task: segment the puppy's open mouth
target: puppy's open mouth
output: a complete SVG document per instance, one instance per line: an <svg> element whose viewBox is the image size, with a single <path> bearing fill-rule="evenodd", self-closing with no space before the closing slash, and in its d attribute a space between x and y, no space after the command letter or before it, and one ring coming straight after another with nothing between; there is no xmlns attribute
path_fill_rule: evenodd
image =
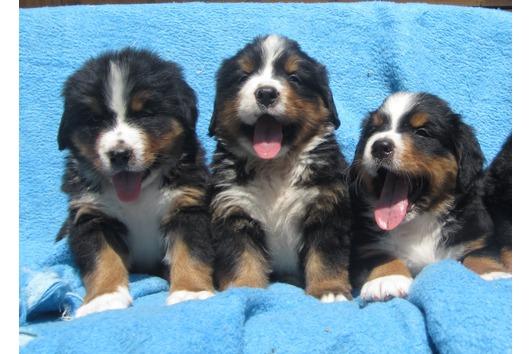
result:
<svg viewBox="0 0 531 354"><path fill-rule="evenodd" d="M414 203L421 194L426 184L422 177L415 177L403 175L390 171L381 167L378 171L378 175L375 179L375 188L377 199L374 211L374 217L377 224L380 228L387 231L392 230L402 223L406 216L407 212L411 210Z"/></svg>
<svg viewBox="0 0 531 354"><path fill-rule="evenodd" d="M129 203L137 200L140 197L142 181L149 175L150 171L146 169L146 171L135 172L127 171L122 171L117 173L112 176L112 183L114 187L116 194L120 201Z"/></svg>
<svg viewBox="0 0 531 354"><path fill-rule="evenodd" d="M255 152L261 159L273 159L278 155L282 147L283 133L283 125L273 117L267 114L259 117L254 126L254 130L252 136L252 145Z"/></svg>
<svg viewBox="0 0 531 354"><path fill-rule="evenodd" d="M297 124L291 123L286 123L282 122L282 119L268 114L262 114L252 126L241 122L240 129L242 135L246 137L250 142L254 151L259 158L266 160L273 159L278 156L283 146L289 146L294 140L298 130Z"/></svg>

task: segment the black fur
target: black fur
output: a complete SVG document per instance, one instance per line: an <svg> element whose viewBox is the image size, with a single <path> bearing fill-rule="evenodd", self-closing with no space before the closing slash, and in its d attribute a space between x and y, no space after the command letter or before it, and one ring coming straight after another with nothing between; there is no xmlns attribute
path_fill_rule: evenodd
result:
<svg viewBox="0 0 531 354"><path fill-rule="evenodd" d="M105 53L84 63L82 68L69 77L65 83L63 90L64 102L64 111L61 121L58 136L58 145L60 150L73 148L70 139L74 130L90 135L106 126L112 113L105 104L106 80L109 74L109 62L118 60L126 64L129 69L128 81L132 88L132 92L136 92L149 89L154 95L149 99L143 111L137 113L129 112L129 117L149 132L155 134L160 133L159 127L153 125L148 118L154 115L164 116L179 117L179 121L190 130L194 130L198 116L196 96L191 87L184 81L181 68L173 62L162 60L154 53L146 50L138 50L131 48L126 48L120 51L113 51ZM101 112L97 113L90 109L87 103L87 98L94 99Z"/></svg>
<svg viewBox="0 0 531 354"><path fill-rule="evenodd" d="M261 44L268 37L258 37L229 59L224 60L217 74L216 100L209 132L217 138L217 145L212 164L212 192L213 236L215 241L216 255L215 278L219 284L229 283L236 276L241 256L245 250L251 250L265 261L265 271L271 279L288 280L298 285L305 282L299 276L304 274L308 253L312 251L318 254L324 266L325 277L347 272L350 239L349 224L350 207L343 173L347 166L332 130L340 125L329 86L325 67L304 53L296 42L286 39L285 46L274 64L276 77L289 85L298 96L315 101L322 100L329 113L319 128L326 128L326 133L320 132L323 140L302 157L298 151L304 147L291 145L303 127L299 125L291 131L286 127L281 145L290 147L286 155L275 158L272 162L263 161L240 148L235 148L237 137L228 138L219 127L219 113L225 103L234 100L249 74L243 72L238 62L244 55L252 59L256 70L263 62ZM283 174L281 165L290 168L300 164L301 174L290 184L291 188L309 192L316 188L320 191L313 201L308 204L301 215L298 228L301 234L298 254L299 270L292 274L280 274L273 268L272 259L275 255L268 247L266 239L281 235L267 235L269 226L253 216L251 212L237 202L231 205L230 211L227 206L214 204L217 196L236 187L245 188L260 178L270 179ZM283 71L284 61L293 54L303 58L298 71L289 75ZM351 299L350 288L347 281L344 287L323 290L341 294ZM307 292L319 298L322 294L309 288L306 282ZM275 206L256 204L252 207L269 209ZM311 124L301 119L302 124ZM245 284L252 287L256 284Z"/></svg>
<svg viewBox="0 0 531 354"><path fill-rule="evenodd" d="M136 260L131 258L128 245L130 231L124 221L109 215L100 204L83 199L90 194L101 197L106 193L113 193L109 188L110 174L97 163L98 154L87 154L85 150L94 150L99 136L114 125L116 114L108 105L107 96L110 62L120 63L121 67L127 68L127 122L155 141L168 132L172 120L176 120L183 130L179 138L181 142L176 141L169 145L168 151L154 151L156 157L149 165L145 165L145 179L154 174L160 174L158 189L169 191L179 188L188 187L203 191L205 196L198 206L169 211L168 215L161 217L161 238L179 233L195 258L209 266L214 259L210 236L210 219L206 194L209 176L204 160L204 154L195 132L197 114L195 91L184 81L181 68L173 62L165 61L150 51L127 48L120 51L108 52L89 60L66 80L63 91L64 109L58 135L58 146L60 150L69 149L61 190L69 196L69 214L57 236L57 240L67 236L70 248L83 276L92 272L99 253L106 242L124 259L130 271L147 272L162 274L167 266L162 259L148 266L137 266ZM149 91L149 96L140 111L131 110L130 99L136 92ZM167 243L171 246L173 240Z"/></svg>
<svg viewBox="0 0 531 354"><path fill-rule="evenodd" d="M485 195L484 197L485 203L494 221L496 238L500 246L512 248L512 133L504 143L500 151L490 165L486 173L485 182Z"/></svg>
<svg viewBox="0 0 531 354"><path fill-rule="evenodd" d="M409 203L414 205L408 214L414 211L418 217L428 213L435 213L441 226L439 250L460 246L468 247L474 240L479 246L461 253L457 260L462 260L469 256L487 256L498 262L499 255L493 242L493 225L482 199L483 155L472 129L462 121L459 115L455 114L445 102L436 96L423 93L415 96L413 105L401 118L397 132L404 138L410 139L414 151L434 159L446 156L453 156L457 164L457 175L454 179L447 175L437 194L430 193L428 173L418 175L410 174L410 190L408 195ZM352 227L354 238L351 261L352 281L360 287L365 281L369 271L384 260L399 256L378 248L378 242L393 236L377 226L373 215L376 201L379 197L383 182L378 177L373 180L376 187L375 193L370 193L360 178L365 168L363 161L363 153L369 139L373 134L390 129L389 118L382 109L383 105L371 114L363 121L361 134L349 175L349 188L352 205ZM429 122L418 129L409 124L409 119L418 113L426 114ZM385 122L376 127L372 120L375 114L379 114ZM438 203L447 201L448 207L434 208ZM400 174L407 171L397 171L392 172ZM402 260L407 263L413 260Z"/></svg>
<svg viewBox="0 0 531 354"><path fill-rule="evenodd" d="M307 97L314 98L319 96L323 101L330 114L329 118L336 129L341 125L337 113L331 90L328 83L328 76L326 67L311 57L302 50L297 42L292 40L286 39L286 46L281 56L276 61L274 67L276 76L290 80L291 85L301 97ZM223 61L217 74L217 85L214 109L209 128L209 135L214 137L216 127L217 117L216 112L220 109L219 104L234 97L249 75L249 73L244 73L236 60L244 55L250 56L258 68L263 64L262 52L260 46L266 37L259 36L245 46L232 57ZM282 68L286 59L295 53L303 59L299 68L296 74L286 73Z"/></svg>

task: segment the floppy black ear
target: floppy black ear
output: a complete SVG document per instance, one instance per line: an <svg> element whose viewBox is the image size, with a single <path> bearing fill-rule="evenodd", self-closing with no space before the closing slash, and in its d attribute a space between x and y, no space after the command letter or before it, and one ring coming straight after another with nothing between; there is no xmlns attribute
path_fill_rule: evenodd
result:
<svg viewBox="0 0 531 354"><path fill-rule="evenodd" d="M326 104L328 109L330 113L329 117L330 119L334 125L335 129L339 128L340 124L340 120L339 120L337 112L332 93L330 88L328 86L327 90L326 97L325 105Z"/></svg>
<svg viewBox="0 0 531 354"><path fill-rule="evenodd" d="M463 192L467 191L472 182L476 180L483 168L484 158L481 148L472 128L464 123L460 122L454 139L458 166L457 186L460 191Z"/></svg>
<svg viewBox="0 0 531 354"><path fill-rule="evenodd" d="M214 102L213 112L212 115L209 127L208 133L209 137L213 137L215 133L217 116L217 97Z"/></svg>
<svg viewBox="0 0 531 354"><path fill-rule="evenodd" d="M180 112L180 115L190 129L194 130L196 126L198 116L197 101L195 94L191 88L186 92L180 99L178 108Z"/></svg>
<svg viewBox="0 0 531 354"><path fill-rule="evenodd" d="M185 108L184 118L192 129L195 129L197 121L198 115L198 110L195 104L190 104L189 106Z"/></svg>
<svg viewBox="0 0 531 354"><path fill-rule="evenodd" d="M66 116L66 112L64 112L62 116L57 137L58 147L60 151L70 147L70 140L68 137L68 132L69 128L68 123L68 119Z"/></svg>
<svg viewBox="0 0 531 354"><path fill-rule="evenodd" d="M326 107L329 111L329 117L330 121L334 124L336 130L340 125L340 121L337 112L329 82L328 75L325 67L323 65L321 68L321 80L322 86L321 95Z"/></svg>

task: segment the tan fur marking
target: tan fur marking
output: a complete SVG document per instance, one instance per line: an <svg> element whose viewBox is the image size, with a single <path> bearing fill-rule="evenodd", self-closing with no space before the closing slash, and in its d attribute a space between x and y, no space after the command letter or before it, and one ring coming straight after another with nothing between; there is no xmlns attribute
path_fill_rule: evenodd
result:
<svg viewBox="0 0 531 354"><path fill-rule="evenodd" d="M501 250L501 260L507 270L512 273L512 247L503 247Z"/></svg>
<svg viewBox="0 0 531 354"><path fill-rule="evenodd" d="M244 56L238 60L238 63L241 69L247 74L249 74L253 72L255 68L255 65L253 61L249 57L245 56Z"/></svg>
<svg viewBox="0 0 531 354"><path fill-rule="evenodd" d="M171 252L170 281L170 292L181 290L194 291L213 291L212 267L192 257L187 246L182 240L179 239L174 242Z"/></svg>
<svg viewBox="0 0 531 354"><path fill-rule="evenodd" d="M410 137L404 137L404 149L400 157L400 164L403 171L415 176L427 176L429 179L430 191L427 197L435 203L430 206L431 211L445 211L449 203L453 200L452 198L455 188L458 169L457 161L453 155L441 156L436 157L426 155L414 148L415 147Z"/></svg>
<svg viewBox="0 0 531 354"><path fill-rule="evenodd" d="M117 291L118 287L121 286L128 287L128 274L127 269L121 256L105 242L103 247L99 253L94 271L86 275L83 280L86 288L86 295L83 302L86 303L98 296ZM102 239L105 236L101 235Z"/></svg>
<svg viewBox="0 0 531 354"><path fill-rule="evenodd" d="M427 113L423 112L421 112L414 114L410 119L410 125L414 128L419 128L426 124L428 121L428 117Z"/></svg>
<svg viewBox="0 0 531 354"><path fill-rule="evenodd" d="M316 99L306 99L297 95L297 94L292 88L287 88L285 100L286 102L286 112L284 116L285 121L289 123L297 123L300 129L293 143L294 150L299 150L313 137L321 134L321 130L325 128L325 123L328 119L329 111L325 106L323 100L319 97Z"/></svg>
<svg viewBox="0 0 531 354"><path fill-rule="evenodd" d="M289 75L295 73L299 68L300 57L296 55L290 55L292 56L288 57L284 64L284 68L285 72Z"/></svg>
<svg viewBox="0 0 531 354"><path fill-rule="evenodd" d="M239 128L241 123L238 117L238 107L239 103L237 98L231 100L227 100L221 103L221 105L216 113L216 125L215 132L216 136L220 137L231 143L235 143L239 137L240 133Z"/></svg>
<svg viewBox="0 0 531 354"><path fill-rule="evenodd" d="M485 239L483 238L479 238L475 240L469 242L464 245L465 249L464 253L467 254L476 250L478 250L484 248L486 245Z"/></svg>
<svg viewBox="0 0 531 354"><path fill-rule="evenodd" d="M384 121L383 117L377 112L372 115L372 124L375 126L381 126L384 122Z"/></svg>
<svg viewBox="0 0 531 354"><path fill-rule="evenodd" d="M102 165L98 155L95 149L96 144L92 143L84 143L79 134L74 133L72 137L72 143L82 156L83 156L93 163L96 168L101 169Z"/></svg>
<svg viewBox="0 0 531 354"><path fill-rule="evenodd" d="M183 139L180 139L184 130L181 124L177 120L172 120L170 129L161 136L155 139L151 136L143 135L143 139L147 142L145 143L146 148L144 154L144 159L146 165L154 161L160 153L167 153L177 144L181 144ZM174 154L176 152L171 152Z"/></svg>
<svg viewBox="0 0 531 354"><path fill-rule="evenodd" d="M238 261L238 269L233 279L222 279L220 283L220 289L224 290L230 287L242 287L265 288L268 286L270 269L269 271L267 260L256 250L248 246L247 248L243 253Z"/></svg>
<svg viewBox="0 0 531 354"><path fill-rule="evenodd" d="M151 97L151 93L148 91L140 91L135 94L132 98L130 103L131 109L134 112L140 112L144 107L145 102Z"/></svg>
<svg viewBox="0 0 531 354"><path fill-rule="evenodd" d="M328 293L341 294L350 299L352 298L351 293L351 286L348 279L348 269L337 270L331 269L325 265L319 253L313 249L308 252L306 260L305 271L306 289L306 293L315 297L319 298Z"/></svg>
<svg viewBox="0 0 531 354"><path fill-rule="evenodd" d="M493 259L488 257L474 256L467 256L463 261L463 265L478 274L483 274L493 272L505 272L506 270L502 264L497 261Z"/></svg>
<svg viewBox="0 0 531 354"><path fill-rule="evenodd" d="M175 215L179 213L184 209L192 207L201 206L205 206L205 190L195 187L187 186L180 188L181 194L172 201L173 205L168 211L168 212L163 218L161 222L162 225L166 225L172 221Z"/></svg>
<svg viewBox="0 0 531 354"><path fill-rule="evenodd" d="M408 277L412 277L411 273L406 264L402 260L395 258L391 259L388 259L383 263L373 268L370 273L366 281L366 282L371 280L385 276L394 275L403 275Z"/></svg>
<svg viewBox="0 0 531 354"><path fill-rule="evenodd" d="M415 175L428 175L435 186L440 187L442 183L449 174L455 179L458 169L456 159L451 155L435 157L426 155L414 148L414 145L411 138L404 136L404 150L400 158L400 163L403 170Z"/></svg>
<svg viewBox="0 0 531 354"><path fill-rule="evenodd" d="M175 203L174 208L181 209L189 207L200 206L204 205L205 191L202 189L194 187L182 187L181 190L181 195L176 199Z"/></svg>

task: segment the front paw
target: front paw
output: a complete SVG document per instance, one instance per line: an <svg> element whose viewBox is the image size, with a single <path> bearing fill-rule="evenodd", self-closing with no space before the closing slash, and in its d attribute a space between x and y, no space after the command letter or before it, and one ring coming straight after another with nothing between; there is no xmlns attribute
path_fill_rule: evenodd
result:
<svg viewBox="0 0 531 354"><path fill-rule="evenodd" d="M94 313L101 312L109 310L113 310L124 309L128 307L132 304L132 299L127 288L123 287L119 287L116 292L104 294L97 296L87 303L78 308L75 315L76 318L82 317Z"/></svg>
<svg viewBox="0 0 531 354"><path fill-rule="evenodd" d="M320 301L323 303L329 303L336 302L349 301L349 299L343 294L330 292L325 294L320 297Z"/></svg>
<svg viewBox="0 0 531 354"><path fill-rule="evenodd" d="M361 299L365 301L385 301L395 297L405 297L409 294L409 289L413 280L411 277L400 275L388 275L371 280L365 283L362 288L360 294Z"/></svg>
<svg viewBox="0 0 531 354"><path fill-rule="evenodd" d="M337 288L307 288L306 291L307 294L315 297L323 303L327 303L347 301L352 300L352 296L350 290L348 286L345 287Z"/></svg>
<svg viewBox="0 0 531 354"><path fill-rule="evenodd" d="M173 305L182 302L192 300L204 300L213 296L214 296L214 293L210 291L195 291L179 290L171 293L168 297L166 301L166 305Z"/></svg>

